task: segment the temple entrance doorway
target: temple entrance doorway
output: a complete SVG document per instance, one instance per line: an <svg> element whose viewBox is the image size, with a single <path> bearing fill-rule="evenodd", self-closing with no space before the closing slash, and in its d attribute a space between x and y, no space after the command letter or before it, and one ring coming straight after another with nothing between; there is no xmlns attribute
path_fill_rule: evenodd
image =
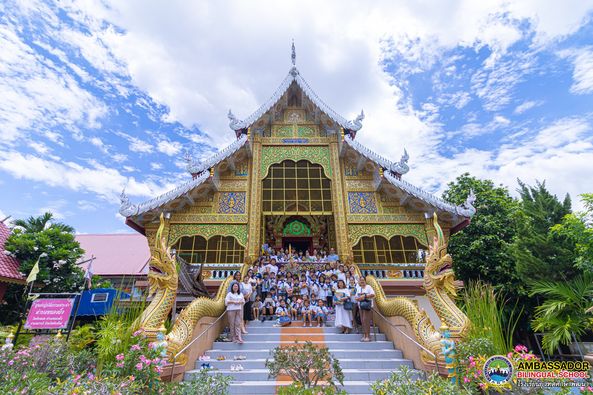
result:
<svg viewBox="0 0 593 395"><path fill-rule="evenodd" d="M311 253L313 252L312 239L311 237L283 237L282 240L283 249L286 250L290 247L292 251L301 252L305 255L305 252L308 251Z"/></svg>
<svg viewBox="0 0 593 395"><path fill-rule="evenodd" d="M276 250L285 249L291 246L293 250L313 253L314 250L327 252L331 247L335 247L335 227L331 189L331 181L326 175L323 166L304 160L295 161L285 160L269 167L266 177L262 181L262 210L264 227L262 234L265 243Z"/></svg>

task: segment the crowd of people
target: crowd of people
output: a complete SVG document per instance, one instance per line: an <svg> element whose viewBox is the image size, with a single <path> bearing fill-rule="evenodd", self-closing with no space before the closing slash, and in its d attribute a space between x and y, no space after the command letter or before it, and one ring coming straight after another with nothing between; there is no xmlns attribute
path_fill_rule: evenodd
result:
<svg viewBox="0 0 593 395"><path fill-rule="evenodd" d="M375 294L364 278L358 275L353 265L345 265L341 262L333 249L328 253L313 251L313 255L306 252L294 253L290 250L278 251L262 248L264 254L257 259L242 279L240 272L235 272L225 302L227 307L231 338L234 342L243 343L242 335L247 333L245 324L254 320L277 320L279 325L288 325L295 321L302 321L304 327L313 326L324 326L330 316L335 318L334 326L340 328L341 333L350 333L354 330L359 330L362 334L361 342L371 341L370 335L373 301Z"/></svg>

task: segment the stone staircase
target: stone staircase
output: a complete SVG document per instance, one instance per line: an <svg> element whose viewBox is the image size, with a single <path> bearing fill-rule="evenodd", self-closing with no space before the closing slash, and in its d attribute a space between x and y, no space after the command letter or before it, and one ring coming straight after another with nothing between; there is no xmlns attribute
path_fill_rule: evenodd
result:
<svg viewBox="0 0 593 395"><path fill-rule="evenodd" d="M294 322L291 326L282 328L273 326L274 321L254 321L247 328L248 334L243 336L245 343L241 345L230 342L215 342L212 349L205 353L210 357L211 374L220 373L233 376L230 388L230 394L275 394L277 386L288 385L291 381L278 381L268 378L268 370L265 366L265 360L270 357L270 351L283 344L290 345L296 340L300 342L309 341L327 346L332 354L338 358L345 377L343 389L349 394L372 394L370 383L387 378L403 364L413 369L413 363L403 358L401 351L395 349L393 343L385 338L384 334L377 333L377 341L365 343L360 342L361 334L340 334L338 329L331 326L319 328L302 327L302 322ZM204 361L197 360L195 370L187 371L184 380L190 380ZM231 365L242 364L244 371L231 371ZM237 361L233 359L237 354L246 356L245 360ZM218 361L217 356L225 356L224 361ZM331 320L327 325L332 325Z"/></svg>

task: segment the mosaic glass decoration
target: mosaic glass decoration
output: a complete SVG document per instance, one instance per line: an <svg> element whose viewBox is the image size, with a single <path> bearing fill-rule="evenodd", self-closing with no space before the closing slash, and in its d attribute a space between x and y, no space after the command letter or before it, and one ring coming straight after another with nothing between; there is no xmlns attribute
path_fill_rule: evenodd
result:
<svg viewBox="0 0 593 395"><path fill-rule="evenodd" d="M246 196L245 192L221 192L219 200L219 206L218 213L227 214L245 214L245 204Z"/></svg>
<svg viewBox="0 0 593 395"><path fill-rule="evenodd" d="M359 214L370 214L378 212L377 207L375 200L374 193L370 192L348 192L348 198L350 213Z"/></svg>
<svg viewBox="0 0 593 395"><path fill-rule="evenodd" d="M305 224L297 220L296 220L289 223L284 227L283 231L283 235L308 236L310 236L311 232L310 228Z"/></svg>

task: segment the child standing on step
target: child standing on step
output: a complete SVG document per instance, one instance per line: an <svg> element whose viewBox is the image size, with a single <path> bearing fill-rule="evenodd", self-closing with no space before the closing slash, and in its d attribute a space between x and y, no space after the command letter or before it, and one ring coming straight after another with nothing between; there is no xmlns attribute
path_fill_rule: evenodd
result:
<svg viewBox="0 0 593 395"><path fill-rule="evenodd" d="M324 306L324 301L321 299L319 299L315 311L315 319L317 322L319 327L320 327L324 326L325 322L326 322L328 313L329 313L328 308Z"/></svg>
<svg viewBox="0 0 593 395"><path fill-rule="evenodd" d="M305 299L303 303L302 311L303 322L303 326L306 327L308 326L307 321L311 327L312 325L312 309L310 305L309 299Z"/></svg>
<svg viewBox="0 0 593 395"><path fill-rule="evenodd" d="M263 306L260 296L256 296L254 303L253 301L252 311L252 315L254 320L258 320L260 315L260 312Z"/></svg>

